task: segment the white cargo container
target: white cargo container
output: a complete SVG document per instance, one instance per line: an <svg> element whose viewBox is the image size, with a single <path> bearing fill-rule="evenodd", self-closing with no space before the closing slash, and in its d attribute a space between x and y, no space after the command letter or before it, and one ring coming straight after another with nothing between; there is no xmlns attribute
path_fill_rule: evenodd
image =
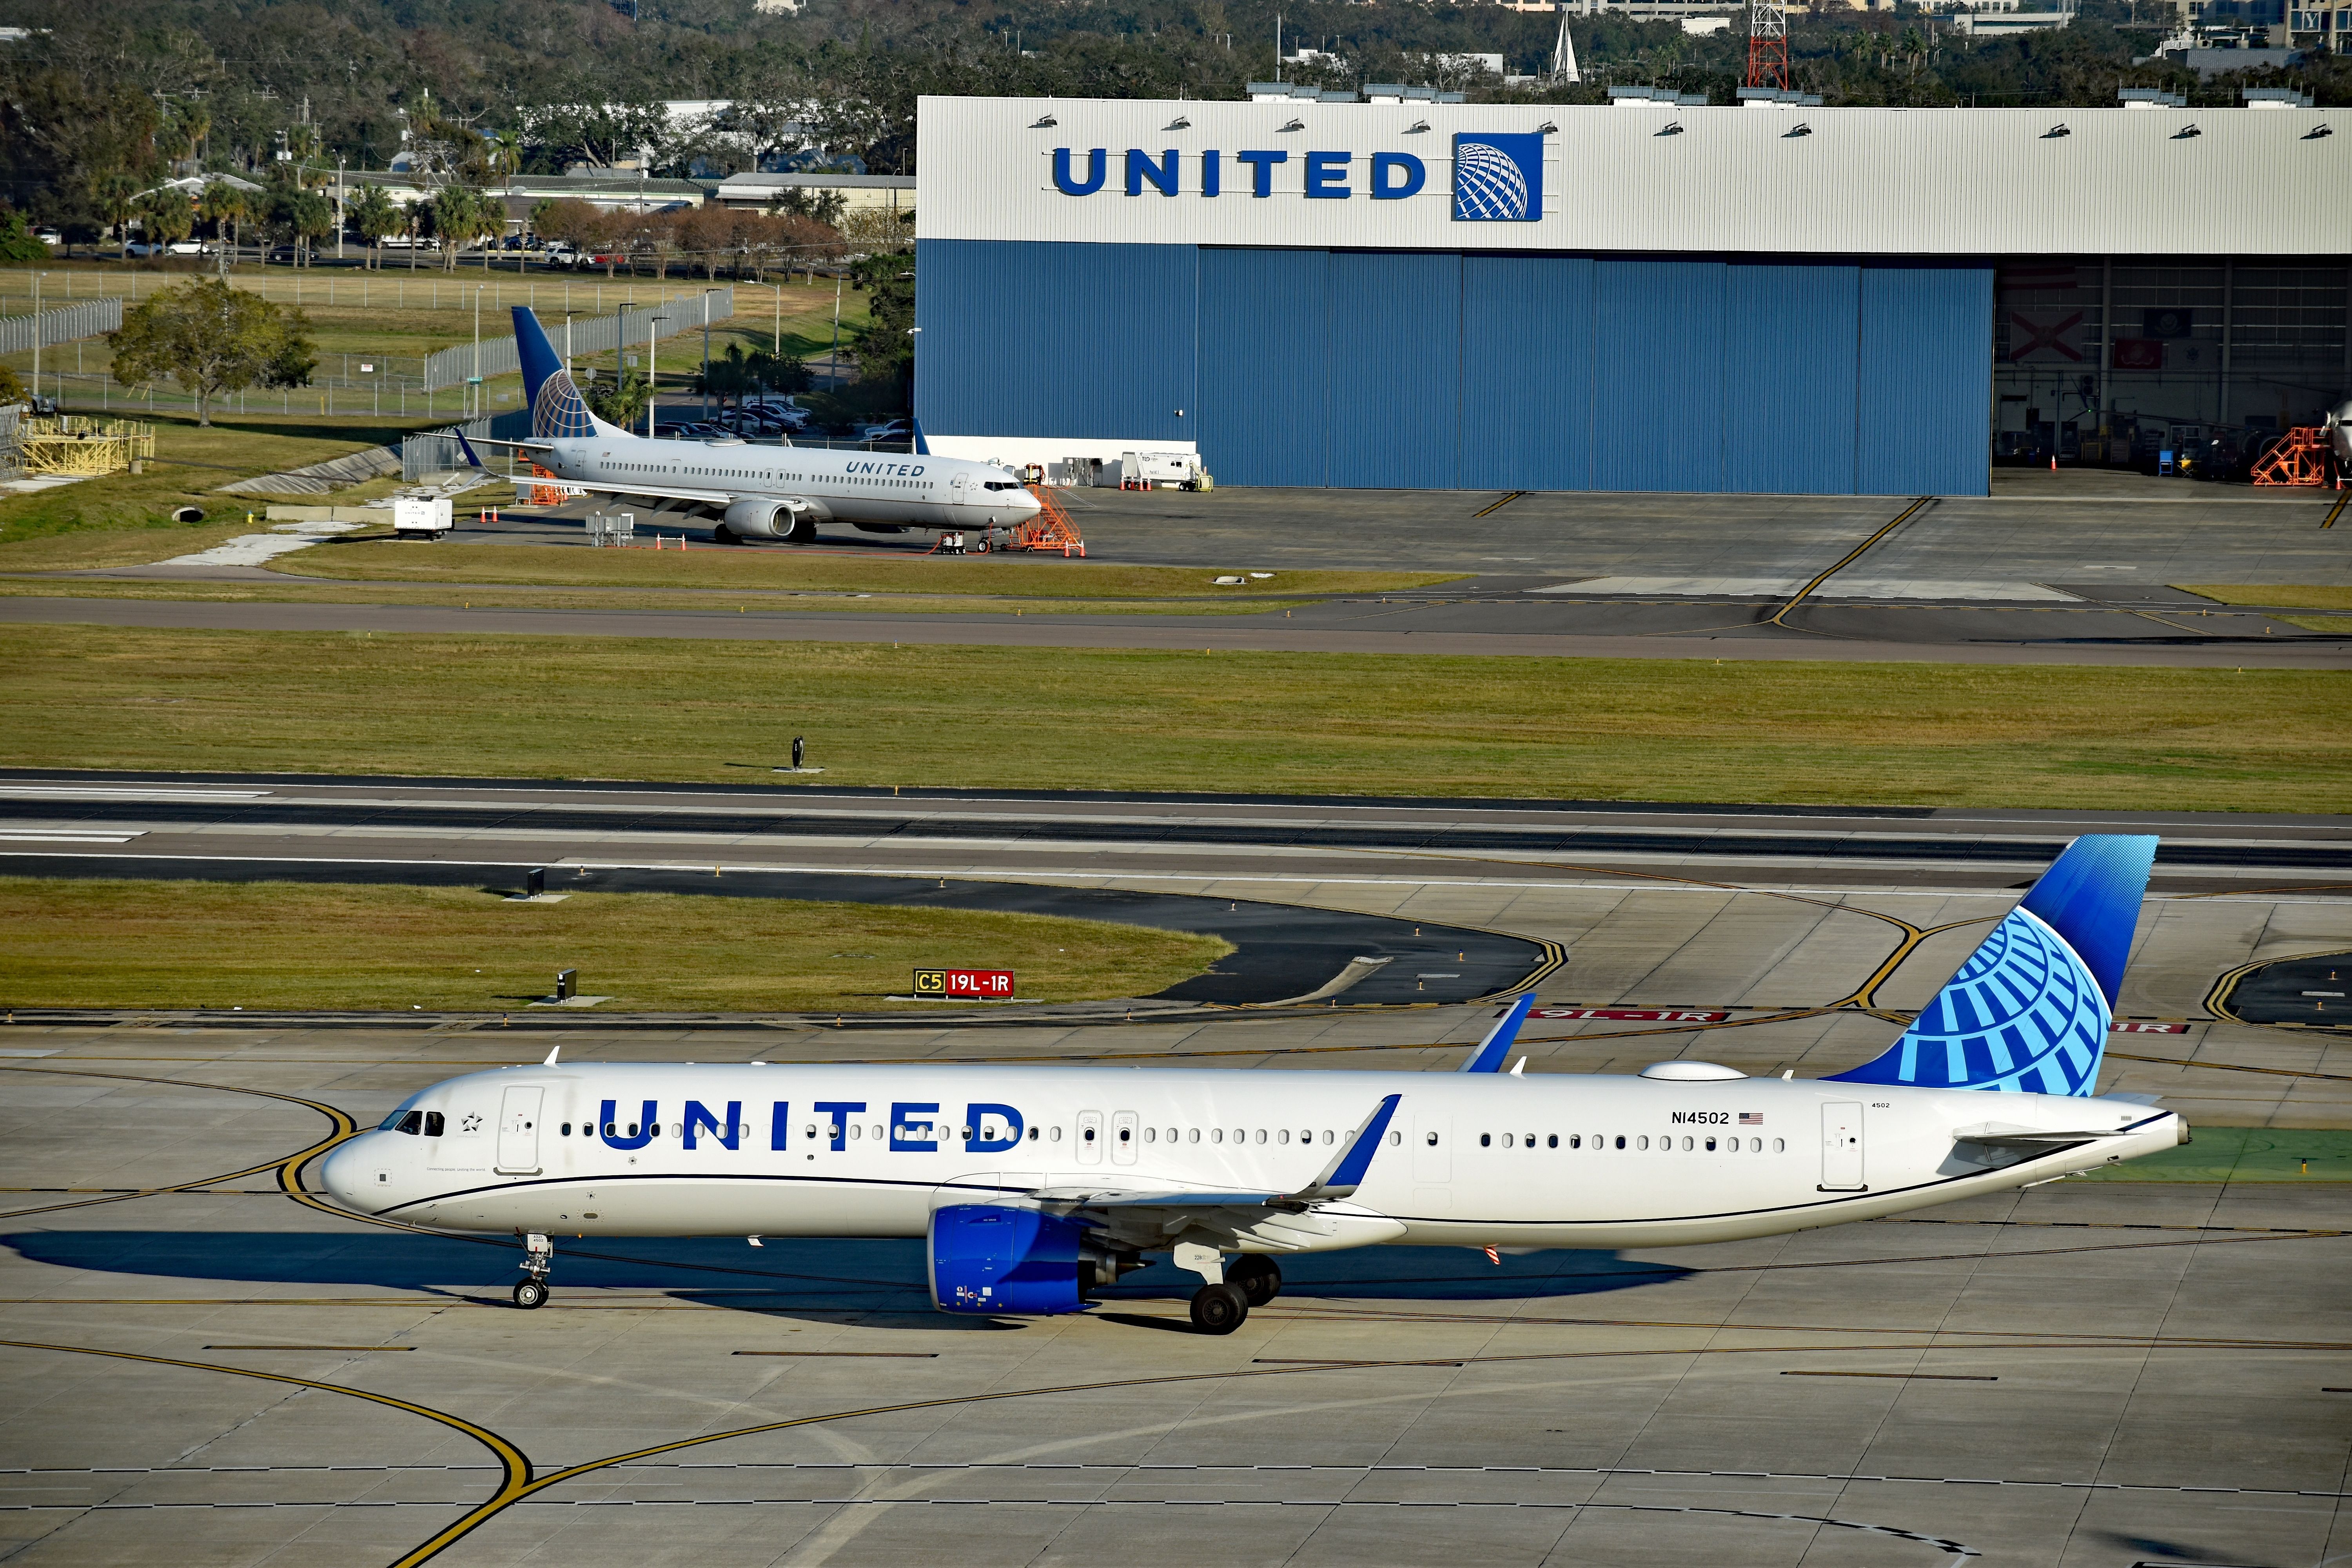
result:
<svg viewBox="0 0 2352 1568"><path fill-rule="evenodd" d="M427 500L400 498L394 500L394 525L396 535L415 535L437 540L454 528L454 508L450 499L443 497Z"/></svg>
<svg viewBox="0 0 2352 1568"><path fill-rule="evenodd" d="M1192 453L1181 451L1132 451L1122 453L1119 465L1121 480L1127 483L1140 483L1147 487L1179 486L1191 482L1197 475L1197 459Z"/></svg>

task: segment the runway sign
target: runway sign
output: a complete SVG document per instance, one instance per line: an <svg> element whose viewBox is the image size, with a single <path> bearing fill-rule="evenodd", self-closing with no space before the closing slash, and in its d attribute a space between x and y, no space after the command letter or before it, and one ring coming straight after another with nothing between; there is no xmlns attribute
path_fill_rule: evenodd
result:
<svg viewBox="0 0 2352 1568"><path fill-rule="evenodd" d="M2184 1023L2115 1022L2110 1024L2110 1033L2140 1034L2159 1034L2175 1035L2187 1033L2189 1026Z"/></svg>
<svg viewBox="0 0 2352 1568"><path fill-rule="evenodd" d="M961 969L918 969L913 972L913 994L918 996L961 997L1007 999L1014 995L1014 976L1013 972Z"/></svg>
<svg viewBox="0 0 2352 1568"><path fill-rule="evenodd" d="M1586 1019L1617 1021L1711 1023L1725 1022L1730 1015L1724 1011L1669 1009L1537 1007L1528 1016L1534 1019Z"/></svg>

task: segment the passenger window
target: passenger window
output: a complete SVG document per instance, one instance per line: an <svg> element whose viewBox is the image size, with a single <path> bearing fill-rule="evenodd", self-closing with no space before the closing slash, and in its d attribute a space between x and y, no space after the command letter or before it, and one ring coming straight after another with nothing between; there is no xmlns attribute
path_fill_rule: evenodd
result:
<svg viewBox="0 0 2352 1568"><path fill-rule="evenodd" d="M1682 1138L1682 1147L1685 1152L1691 1152L1695 1147L1695 1141L1693 1137L1686 1135Z"/></svg>
<svg viewBox="0 0 2352 1568"><path fill-rule="evenodd" d="M1255 1142L1260 1144L1265 1143L1267 1140L1267 1131L1262 1128L1255 1131Z"/></svg>
<svg viewBox="0 0 2352 1568"><path fill-rule="evenodd" d="M1622 1135L1618 1135L1615 1139L1614 1147L1619 1150L1623 1150L1626 1146L1626 1138Z"/></svg>
<svg viewBox="0 0 2352 1568"><path fill-rule="evenodd" d="M850 1124L847 1129L847 1137L854 1141L860 1139L862 1132L862 1128L857 1124Z"/></svg>
<svg viewBox="0 0 2352 1568"><path fill-rule="evenodd" d="M1054 1141L1060 1141L1062 1134L1062 1131L1057 1125L1049 1130L1049 1140Z"/></svg>
<svg viewBox="0 0 2352 1568"><path fill-rule="evenodd" d="M1291 1142L1289 1130L1284 1129L1278 1131L1277 1142L1283 1145L1286 1145Z"/></svg>
<svg viewBox="0 0 2352 1568"><path fill-rule="evenodd" d="M445 1114L438 1112L427 1112L425 1117L424 1136L437 1138L443 1134L445 1126Z"/></svg>
<svg viewBox="0 0 2352 1568"><path fill-rule="evenodd" d="M1537 1139L1535 1134L1530 1133L1522 1136L1524 1146L1533 1150L1537 1145Z"/></svg>
<svg viewBox="0 0 2352 1568"><path fill-rule="evenodd" d="M1426 1143L1430 1146L1437 1146L1440 1141L1438 1132L1433 1131L1426 1135Z"/></svg>
<svg viewBox="0 0 2352 1568"><path fill-rule="evenodd" d="M1171 1143L1179 1142L1181 1138L1180 1130L1171 1127L1166 1130L1166 1141Z"/></svg>
<svg viewBox="0 0 2352 1568"><path fill-rule="evenodd" d="M1750 1138L1748 1142L1749 1152L1762 1152L1762 1140L1759 1138Z"/></svg>
<svg viewBox="0 0 2352 1568"><path fill-rule="evenodd" d="M1201 1141L1201 1131L1197 1128L1188 1129L1186 1140L1188 1142L1196 1143Z"/></svg>
<svg viewBox="0 0 2352 1568"><path fill-rule="evenodd" d="M1143 1142L1156 1142L1157 1134L1156 1129L1148 1127L1143 1130L1144 1135Z"/></svg>
<svg viewBox="0 0 2352 1568"><path fill-rule="evenodd" d="M1083 1137L1085 1142L1094 1142L1096 1138L1096 1129L1089 1127L1084 1130Z"/></svg>
<svg viewBox="0 0 2352 1568"><path fill-rule="evenodd" d="M1118 1132L1118 1139L1122 1143L1130 1142L1132 1134L1131 1130L1127 1128L1119 1128Z"/></svg>
<svg viewBox="0 0 2352 1568"><path fill-rule="evenodd" d="M1327 1129L1322 1132L1322 1141L1325 1145L1331 1145L1337 1141L1333 1131Z"/></svg>
<svg viewBox="0 0 2352 1568"><path fill-rule="evenodd" d="M403 1116L397 1125L397 1131L406 1134L415 1135L418 1133L422 1124L423 1115L422 1111L411 1110Z"/></svg>
<svg viewBox="0 0 2352 1568"><path fill-rule="evenodd" d="M1569 1142L1569 1147L1572 1150L1580 1148L1581 1144L1580 1135L1570 1135Z"/></svg>
<svg viewBox="0 0 2352 1568"><path fill-rule="evenodd" d="M1559 1138L1558 1134L1549 1135L1547 1147L1557 1149L1559 1145ZM1573 1146L1573 1139L1571 1139L1571 1146Z"/></svg>
<svg viewBox="0 0 2352 1568"><path fill-rule="evenodd" d="M1636 1147L1638 1151L1644 1151L1648 1150L1650 1140L1645 1134L1637 1138Z"/></svg>
<svg viewBox="0 0 2352 1568"><path fill-rule="evenodd" d="M1033 1126L1027 1130L1027 1138L1031 1141L1037 1141L1041 1134L1041 1129Z"/></svg>
<svg viewBox="0 0 2352 1568"><path fill-rule="evenodd" d="M634 1138L639 1134L639 1124L632 1123L627 1125L627 1136Z"/></svg>
<svg viewBox="0 0 2352 1568"><path fill-rule="evenodd" d="M1211 1142L1215 1143L1222 1143L1223 1140L1223 1131L1222 1128L1211 1129Z"/></svg>
<svg viewBox="0 0 2352 1568"><path fill-rule="evenodd" d="M806 1124L803 1129L803 1137L812 1141L817 1137L818 1130L815 1124Z"/></svg>
<svg viewBox="0 0 2352 1568"><path fill-rule="evenodd" d="M1785 1151L1785 1142L1783 1139L1776 1138L1772 1141L1773 1152L1781 1152Z"/></svg>
<svg viewBox="0 0 2352 1568"><path fill-rule="evenodd" d="M1391 1131L1389 1134L1389 1144L1392 1147L1401 1146L1402 1141L1402 1132Z"/></svg>
<svg viewBox="0 0 2352 1568"><path fill-rule="evenodd" d="M617 1128L615 1123L605 1123L603 1130L605 1137L610 1138L617 1136ZM814 1128L811 1131L813 1136Z"/></svg>

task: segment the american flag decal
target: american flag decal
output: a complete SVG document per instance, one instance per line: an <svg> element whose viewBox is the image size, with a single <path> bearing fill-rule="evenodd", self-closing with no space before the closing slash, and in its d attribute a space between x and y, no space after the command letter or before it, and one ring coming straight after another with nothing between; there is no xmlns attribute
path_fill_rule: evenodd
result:
<svg viewBox="0 0 2352 1568"><path fill-rule="evenodd" d="M1738 1113L1738 1125L1762 1125L1764 1119L1762 1113L1749 1112Z"/></svg>

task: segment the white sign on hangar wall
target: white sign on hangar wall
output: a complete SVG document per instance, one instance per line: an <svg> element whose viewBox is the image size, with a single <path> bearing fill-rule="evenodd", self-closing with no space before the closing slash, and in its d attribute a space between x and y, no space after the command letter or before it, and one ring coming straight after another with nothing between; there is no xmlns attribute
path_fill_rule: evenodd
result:
<svg viewBox="0 0 2352 1568"><path fill-rule="evenodd" d="M1175 101L925 97L919 105L918 238L1485 250L1528 250L1984 257L2000 255L2339 255L2352 252L2352 201L2280 198L2282 189L2332 194L2352 186L2352 111L2322 110L1942 110ZM1539 193L1539 212L1513 212L1509 163Z"/></svg>

